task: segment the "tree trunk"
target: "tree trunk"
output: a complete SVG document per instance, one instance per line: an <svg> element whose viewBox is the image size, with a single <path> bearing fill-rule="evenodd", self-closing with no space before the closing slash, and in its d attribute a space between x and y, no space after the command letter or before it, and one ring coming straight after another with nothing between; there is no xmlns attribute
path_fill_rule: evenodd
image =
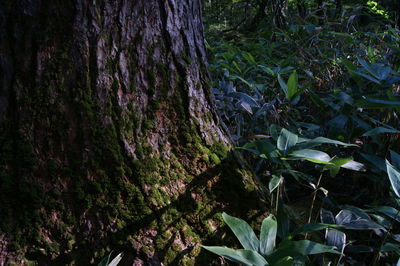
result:
<svg viewBox="0 0 400 266"><path fill-rule="evenodd" d="M118 0L110 1L88 0L20 0L4 2L0 9L0 265L14 263L22 265L33 259L41 265L89 264L94 263L111 250L126 251L125 258L136 265L184 265L198 263L205 265L211 256L200 252L200 240L218 244L221 219L218 213L223 210L243 217L257 210L255 187L248 173L238 167L229 154L230 142L212 108L213 103L207 83L207 66L203 38L200 0Z"/></svg>

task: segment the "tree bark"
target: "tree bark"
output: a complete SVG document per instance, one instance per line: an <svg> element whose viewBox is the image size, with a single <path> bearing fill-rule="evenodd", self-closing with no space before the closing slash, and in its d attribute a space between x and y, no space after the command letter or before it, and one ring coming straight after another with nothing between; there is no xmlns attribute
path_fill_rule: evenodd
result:
<svg viewBox="0 0 400 266"><path fill-rule="evenodd" d="M14 263L22 265L31 260L43 265L87 264L96 262L111 250L126 251L125 259L138 265L183 265L194 264L207 265L210 256L200 252L199 242L204 241L218 244L218 228L222 223L218 213L222 210L241 216L257 211L255 187L249 174L238 166L230 156L230 141L213 110L213 102L207 83L207 63L204 45L200 0L118 0L110 1L88 0L21 0L4 2L0 8L0 214L0 265Z"/></svg>

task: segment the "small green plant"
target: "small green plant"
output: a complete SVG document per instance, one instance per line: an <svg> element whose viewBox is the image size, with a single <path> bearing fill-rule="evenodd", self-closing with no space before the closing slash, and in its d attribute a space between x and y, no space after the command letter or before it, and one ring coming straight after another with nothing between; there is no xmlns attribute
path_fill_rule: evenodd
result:
<svg viewBox="0 0 400 266"><path fill-rule="evenodd" d="M287 236L276 248L278 224L276 219L272 214L263 220L260 231L260 238L259 240L248 223L238 218L223 213L222 216L225 222L233 232L241 244L244 249L233 249L225 247L215 246L201 246L205 249L234 262L252 266L279 265L291 265L295 262L305 261L305 257L316 254L329 253L340 255L341 253L337 251L335 247L321 244L307 240L300 240L296 241L292 240L295 235L310 232L327 228L329 225L316 224L310 225Z"/></svg>

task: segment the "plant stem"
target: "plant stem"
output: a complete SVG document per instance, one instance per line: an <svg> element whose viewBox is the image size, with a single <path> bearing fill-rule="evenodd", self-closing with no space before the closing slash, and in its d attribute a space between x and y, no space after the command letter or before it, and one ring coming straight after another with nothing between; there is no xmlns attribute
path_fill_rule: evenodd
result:
<svg viewBox="0 0 400 266"><path fill-rule="evenodd" d="M278 211L279 196L280 192L280 185L278 185L276 194L276 198L275 201L276 199L276 205L275 212L277 215Z"/></svg>
<svg viewBox="0 0 400 266"><path fill-rule="evenodd" d="M308 222L306 223L310 224L311 223L312 215L313 210L316 199L316 197L320 184L322 177L323 173L322 171L317 182L315 189L313 193L313 197L309 214L308 218ZM308 234L306 234L305 237L305 239L308 239Z"/></svg>

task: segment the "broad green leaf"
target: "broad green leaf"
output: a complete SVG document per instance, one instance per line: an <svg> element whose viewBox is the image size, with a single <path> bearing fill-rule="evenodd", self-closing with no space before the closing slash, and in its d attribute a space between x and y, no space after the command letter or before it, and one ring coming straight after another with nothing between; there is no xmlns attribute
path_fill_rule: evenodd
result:
<svg viewBox="0 0 400 266"><path fill-rule="evenodd" d="M325 208L321 208L320 211L320 218L322 223L329 224L335 224L336 222L332 212L324 209Z"/></svg>
<svg viewBox="0 0 400 266"><path fill-rule="evenodd" d="M379 80L383 80L387 79L389 75L392 71L392 69L388 66L380 65L377 70L378 74L377 72Z"/></svg>
<svg viewBox="0 0 400 266"><path fill-rule="evenodd" d="M341 224L345 229L354 230L381 230L385 231L385 228L378 224L378 223L371 221L373 220L357 219L359 220L355 220L348 223Z"/></svg>
<svg viewBox="0 0 400 266"><path fill-rule="evenodd" d="M387 172L393 189L396 195L396 196L400 198L400 172L396 169L386 160Z"/></svg>
<svg viewBox="0 0 400 266"><path fill-rule="evenodd" d="M277 148L285 154L286 154L287 151L294 146L295 146L298 140L298 136L289 131L284 128L283 128L280 133L279 137L277 141Z"/></svg>
<svg viewBox="0 0 400 266"><path fill-rule="evenodd" d="M374 213L370 213L370 215L377 223L381 225L385 228L390 228L392 223L393 222L386 217L386 216L379 214Z"/></svg>
<svg viewBox="0 0 400 266"><path fill-rule="evenodd" d="M365 168L363 164L355 161L354 162L352 158L333 158L330 162L331 163L334 165L328 165L325 167L329 168L331 177L332 176L336 176L340 169L340 167L355 171L365 171Z"/></svg>
<svg viewBox="0 0 400 266"><path fill-rule="evenodd" d="M346 244L346 234L338 230L330 228L328 228L325 235L326 243L331 246L336 246L339 251L343 252L344 249Z"/></svg>
<svg viewBox="0 0 400 266"><path fill-rule="evenodd" d="M364 133L362 136L372 136L387 133L400 133L400 131L399 131L395 129L382 127L378 127Z"/></svg>
<svg viewBox="0 0 400 266"><path fill-rule="evenodd" d="M246 250L242 249L236 250L225 247L213 246L201 246L204 248L209 251L214 253L225 258L234 262L239 263L250 266L262 266L269 265L267 261L259 254L256 252L252 250Z"/></svg>
<svg viewBox="0 0 400 266"><path fill-rule="evenodd" d="M355 123L355 126L356 124L358 128L359 127L367 131L371 129L371 126L367 123L361 119L356 115L352 115L351 118Z"/></svg>
<svg viewBox="0 0 400 266"><path fill-rule="evenodd" d="M318 137L302 143L297 146L301 147L302 149L306 149L318 146L322 144L332 144L344 146L353 146L358 147L356 146L358 145L345 143L337 140L333 140L328 138L322 137Z"/></svg>
<svg viewBox="0 0 400 266"><path fill-rule="evenodd" d="M223 219L225 222L230 228L238 239L244 249L258 251L259 246L260 244L258 239L254 232L248 223L240 219L229 215L224 212L222 215Z"/></svg>
<svg viewBox="0 0 400 266"><path fill-rule="evenodd" d="M356 230L378 230L376 229L384 230L384 228L380 225L370 219L368 215L366 214L362 216L357 215L355 212L348 210L343 210L338 213L335 218L337 224L342 226L347 229Z"/></svg>
<svg viewBox="0 0 400 266"><path fill-rule="evenodd" d="M263 220L261 228L260 239L260 245L259 249L261 254L264 255L270 255L273 251L275 247L275 244L277 232L277 222L274 216L272 215L269 216Z"/></svg>
<svg viewBox="0 0 400 266"><path fill-rule="evenodd" d="M269 140L265 139L261 140L255 141L256 148L260 151L261 154L265 154L269 156L267 157L277 157L279 156L275 145L272 144Z"/></svg>
<svg viewBox="0 0 400 266"><path fill-rule="evenodd" d="M274 253L267 257L267 260L271 263L279 260L280 258L288 256L293 257L300 256L304 256L324 253L342 254L336 250L336 247L320 244L312 241L306 240L295 241L291 241L285 240L287 241L282 242L279 247Z"/></svg>
<svg viewBox="0 0 400 266"><path fill-rule="evenodd" d="M340 166L343 168L344 168L355 171L365 171L365 166L363 164L352 160L353 161L350 161Z"/></svg>
<svg viewBox="0 0 400 266"><path fill-rule="evenodd" d="M353 160L351 159L353 158L334 158L329 162L333 164L334 165L329 165L325 166L328 167L330 171L330 176L333 177L337 175L340 170L340 166L341 167L347 163L348 163Z"/></svg>
<svg viewBox="0 0 400 266"><path fill-rule="evenodd" d="M335 128L342 130L345 126L347 123L349 119L346 115L341 114L328 121L327 124L328 125Z"/></svg>
<svg viewBox="0 0 400 266"><path fill-rule="evenodd" d="M284 74L289 72L294 69L292 66L288 66L283 68L278 67L274 68L274 72L278 74Z"/></svg>
<svg viewBox="0 0 400 266"><path fill-rule="evenodd" d="M299 92L298 85L298 76L296 71L293 71L293 72L290 76L288 80L287 87L287 92L288 100L292 100L298 93Z"/></svg>
<svg viewBox="0 0 400 266"><path fill-rule="evenodd" d="M253 112L251 106L246 102L240 101L239 104L240 108L241 107L247 112L251 114L253 114Z"/></svg>
<svg viewBox="0 0 400 266"><path fill-rule="evenodd" d="M292 239L294 236L299 235L305 235L305 234L313 232L322 230L328 228L339 228L340 226L332 224L326 224L318 223L316 224L307 224L300 227L290 234L289 239Z"/></svg>
<svg viewBox="0 0 400 266"><path fill-rule="evenodd" d="M278 138L280 133L278 129L278 126L275 124L271 124L268 129L269 134L272 138L272 139L277 141Z"/></svg>
<svg viewBox="0 0 400 266"><path fill-rule="evenodd" d="M242 101L247 103L248 104L252 107L259 107L259 105L255 99L249 95L245 93L239 92L233 92L228 95L235 97L236 97Z"/></svg>
<svg viewBox="0 0 400 266"><path fill-rule="evenodd" d="M283 179L282 176L279 176L273 175L269 183L269 193L272 193L281 183Z"/></svg>
<svg viewBox="0 0 400 266"><path fill-rule="evenodd" d="M355 215L363 219L371 220L369 214L368 216L367 212L360 208L350 205L342 205L338 207L343 208L341 209L346 210L350 211Z"/></svg>
<svg viewBox="0 0 400 266"><path fill-rule="evenodd" d="M287 85L280 75L278 73L277 79L278 77L278 81L280 85L280 86L284 93L286 97L286 98L290 100L288 93L288 89Z"/></svg>
<svg viewBox="0 0 400 266"><path fill-rule="evenodd" d="M378 75L374 69L373 69L371 65L366 62L366 61L362 59L357 57L358 62L364 67L364 69L375 77L376 77L377 79Z"/></svg>
<svg viewBox="0 0 400 266"><path fill-rule="evenodd" d="M400 210L398 210L392 207L388 206L379 206L368 210L368 212L375 212L383 214L391 218L400 222Z"/></svg>
<svg viewBox="0 0 400 266"><path fill-rule="evenodd" d="M282 250L287 249L285 250L290 250L291 253L294 254L301 256L313 255L316 254L327 253L340 254L334 247L321 244L311 241L305 240L301 240L299 241L291 241L281 244L283 245L279 248Z"/></svg>
<svg viewBox="0 0 400 266"><path fill-rule="evenodd" d="M373 77L372 76L367 74L360 71L355 71L352 73L354 73L369 80L370 81L371 81L377 84L381 85L381 82L377 79Z"/></svg>
<svg viewBox="0 0 400 266"><path fill-rule="evenodd" d="M289 155L295 158L308 160L309 161L316 163L324 164L328 164L332 165L332 163L330 163L331 159L331 157L327 154L324 152L316 150L308 149L304 149L302 150L298 150L291 153Z"/></svg>
<svg viewBox="0 0 400 266"><path fill-rule="evenodd" d="M356 106L359 107L370 109L392 108L400 107L400 101L391 101L387 100L370 98L365 98L367 99L363 99L356 102Z"/></svg>
<svg viewBox="0 0 400 266"><path fill-rule="evenodd" d="M237 147L237 149L246 150L258 155L266 155L266 157L270 158L275 158L279 156L276 147L267 139L260 139L262 140L257 140L253 142L249 143L247 143L241 147Z"/></svg>

